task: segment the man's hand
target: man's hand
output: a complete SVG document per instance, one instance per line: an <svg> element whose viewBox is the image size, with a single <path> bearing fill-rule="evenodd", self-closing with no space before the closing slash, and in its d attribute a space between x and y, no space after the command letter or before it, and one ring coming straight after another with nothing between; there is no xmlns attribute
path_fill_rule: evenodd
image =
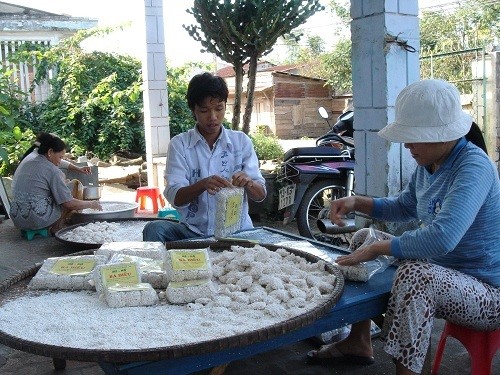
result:
<svg viewBox="0 0 500 375"><path fill-rule="evenodd" d="M232 176L232 185L238 187L252 187L253 185L253 181L245 172L241 171L239 171Z"/></svg>
<svg viewBox="0 0 500 375"><path fill-rule="evenodd" d="M204 179L204 188L209 194L214 195L223 188L233 186L231 183L221 176L213 175Z"/></svg>

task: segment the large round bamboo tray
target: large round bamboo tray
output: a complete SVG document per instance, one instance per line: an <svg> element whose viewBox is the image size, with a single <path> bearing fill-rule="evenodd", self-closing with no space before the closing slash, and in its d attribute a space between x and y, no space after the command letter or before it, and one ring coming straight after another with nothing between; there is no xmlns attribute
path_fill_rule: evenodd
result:
<svg viewBox="0 0 500 375"><path fill-rule="evenodd" d="M38 355L60 359L95 362L122 363L141 361L155 361L197 355L205 353L240 347L271 339L311 324L331 310L342 294L344 287L344 280L340 270L327 263L327 270L336 276L336 284L330 296L314 308L307 312L284 321L256 330L226 337L202 341L188 345L176 345L165 347L159 347L137 350L117 350L85 349L50 345L31 341L10 335L0 330L0 343L16 349ZM39 264L22 271L1 283L0 284L0 312L4 302L23 296L28 293L27 286L32 276L36 274L41 265ZM222 251L230 248L229 243L197 242L200 247L210 246L213 251ZM284 248L288 251L312 262L316 262L321 259L315 256L295 249ZM264 246L273 252L282 247L270 245ZM90 249L70 255L84 255L91 254ZM179 242L179 248L184 247Z"/></svg>

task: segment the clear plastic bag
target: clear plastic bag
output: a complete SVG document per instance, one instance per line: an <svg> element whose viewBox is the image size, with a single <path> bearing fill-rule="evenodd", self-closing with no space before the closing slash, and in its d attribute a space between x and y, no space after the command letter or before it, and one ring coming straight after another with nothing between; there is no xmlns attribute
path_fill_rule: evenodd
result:
<svg viewBox="0 0 500 375"><path fill-rule="evenodd" d="M352 281L367 281L374 275L382 272L389 266L395 262L395 258L391 256L381 255L376 258L376 259L351 266L338 266L346 279ZM375 242L391 238L393 236L375 230L372 228L366 228L361 231L368 231L368 232L364 241L357 249L351 249L359 251L367 247ZM359 231L353 236L353 240L354 240Z"/></svg>

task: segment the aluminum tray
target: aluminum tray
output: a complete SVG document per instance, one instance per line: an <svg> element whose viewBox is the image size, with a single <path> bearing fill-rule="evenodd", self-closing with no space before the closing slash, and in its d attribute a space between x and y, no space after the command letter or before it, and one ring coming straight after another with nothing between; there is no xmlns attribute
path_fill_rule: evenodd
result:
<svg viewBox="0 0 500 375"><path fill-rule="evenodd" d="M55 233L55 238L59 241L74 248L79 249L92 249L99 248L103 243L91 243L70 241L63 238L66 233L78 227L83 226L89 224L89 222L85 222L69 226L60 230ZM104 221L121 223L125 226L133 226L133 223L140 222L144 222L144 223L155 220L163 220L176 221L174 220L159 218L117 218L119 219L104 220L106 219L94 220L89 221L92 222L100 222Z"/></svg>
<svg viewBox="0 0 500 375"><path fill-rule="evenodd" d="M103 207L104 211L97 211L86 213L85 212L79 213L74 213L71 217L71 224L85 223L97 220L112 220L122 218L133 218L136 210L139 206L138 203L123 202L117 201L102 201L100 202ZM122 207L119 209L113 209L113 206Z"/></svg>

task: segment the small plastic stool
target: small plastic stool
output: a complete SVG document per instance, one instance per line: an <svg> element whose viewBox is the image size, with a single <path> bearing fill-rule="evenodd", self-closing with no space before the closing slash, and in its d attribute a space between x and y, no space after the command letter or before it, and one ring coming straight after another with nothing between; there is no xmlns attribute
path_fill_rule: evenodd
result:
<svg viewBox="0 0 500 375"><path fill-rule="evenodd" d="M158 217L163 218L172 218L178 220L180 219L180 215L178 211L176 209L172 208L164 208L158 211Z"/></svg>
<svg viewBox="0 0 500 375"><path fill-rule="evenodd" d="M471 375L492 375L491 367L493 358L496 352L500 347L500 329L493 331L481 331L475 330L461 326L455 324L447 321L438 344L436 354L431 373L433 375L437 375L447 337L449 336L453 337L461 342L467 350L471 359Z"/></svg>
<svg viewBox="0 0 500 375"><path fill-rule="evenodd" d="M165 202L162 196L158 187L139 187L136 191L136 197L135 201L139 203L139 207L138 207L137 211L141 210L145 210L146 204L146 198L148 197L152 200L153 208L153 213L157 214L159 210L158 206L158 202L160 203L161 207L165 207Z"/></svg>
<svg viewBox="0 0 500 375"><path fill-rule="evenodd" d="M29 230L21 230L21 233L23 237L30 241L31 240L33 239L35 235L40 235L40 236L45 238L50 236L49 229L47 228L41 228L43 229Z"/></svg>

